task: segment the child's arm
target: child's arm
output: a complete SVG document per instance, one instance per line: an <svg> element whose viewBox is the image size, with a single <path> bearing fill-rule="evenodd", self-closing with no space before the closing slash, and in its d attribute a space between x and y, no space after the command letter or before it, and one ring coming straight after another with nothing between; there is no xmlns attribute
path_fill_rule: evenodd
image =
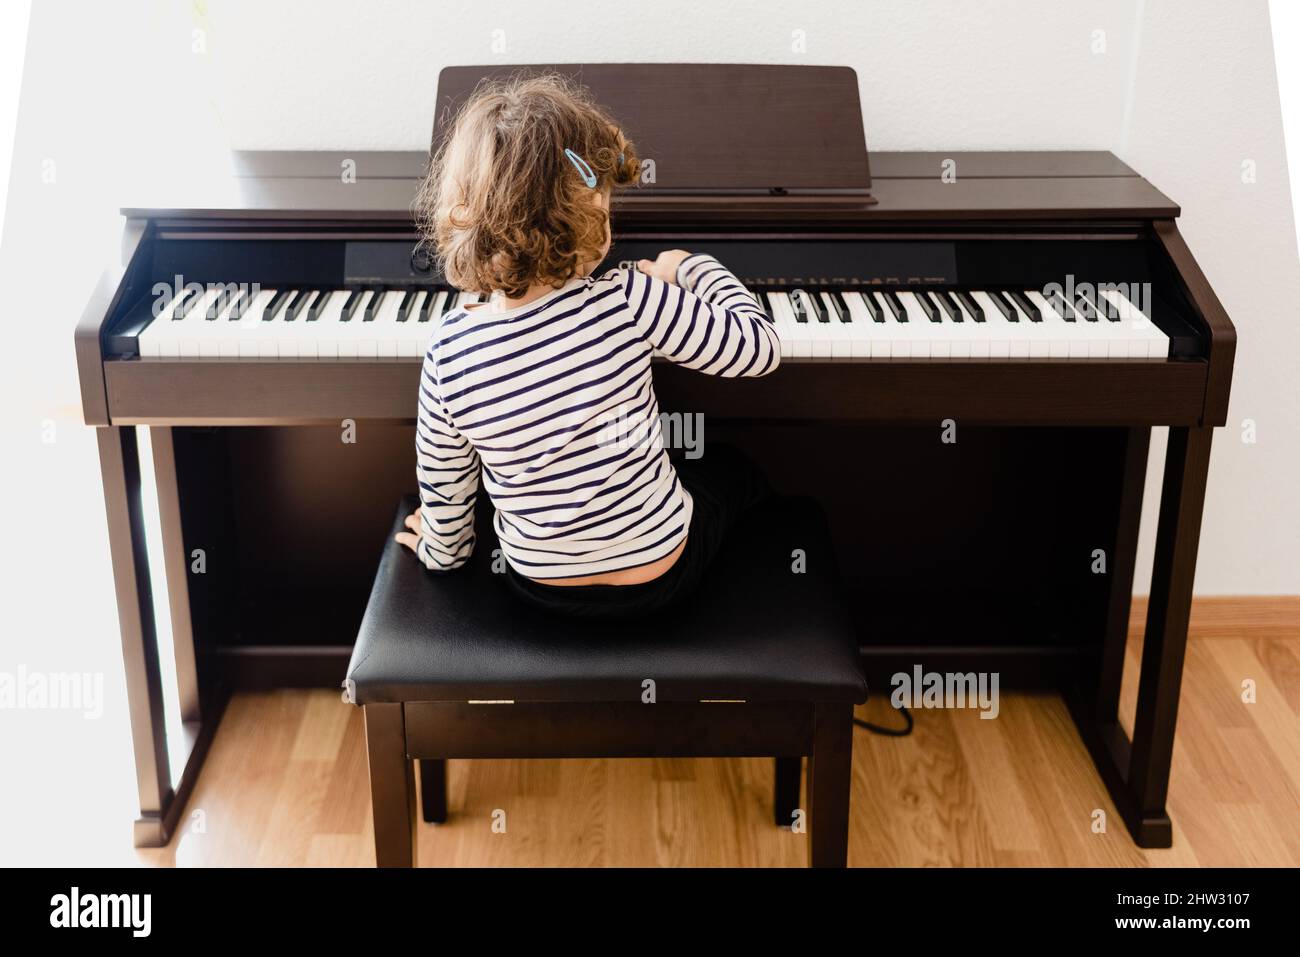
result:
<svg viewBox="0 0 1300 957"><path fill-rule="evenodd" d="M413 532L398 534L398 540L410 547L429 570L442 573L457 568L470 557L475 543L474 528L475 502L479 484L480 460L476 450L456 428L440 397L431 351L426 357L422 371L416 434L417 472L421 506L405 523Z"/></svg>
<svg viewBox="0 0 1300 957"><path fill-rule="evenodd" d="M639 271L624 273L624 293L644 338L667 359L705 373L727 377L762 376L774 370L781 360L778 333L756 300L732 273L711 256L675 250L661 254L655 262L642 260Z"/></svg>

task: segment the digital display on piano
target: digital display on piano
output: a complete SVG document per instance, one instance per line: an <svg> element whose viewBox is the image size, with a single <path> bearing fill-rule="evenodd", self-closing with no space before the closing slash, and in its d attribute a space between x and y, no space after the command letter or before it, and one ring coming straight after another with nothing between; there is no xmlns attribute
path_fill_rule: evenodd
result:
<svg viewBox="0 0 1300 957"><path fill-rule="evenodd" d="M597 272L631 264L642 258L654 259L662 250L679 247L716 256L747 285L755 288L808 285L852 287L873 284L905 286L928 285L956 285L958 280L954 243L941 241L894 242L797 240L701 240L667 236L661 239L616 239L608 257ZM344 284L442 282L435 267L408 241L347 242L344 260Z"/></svg>

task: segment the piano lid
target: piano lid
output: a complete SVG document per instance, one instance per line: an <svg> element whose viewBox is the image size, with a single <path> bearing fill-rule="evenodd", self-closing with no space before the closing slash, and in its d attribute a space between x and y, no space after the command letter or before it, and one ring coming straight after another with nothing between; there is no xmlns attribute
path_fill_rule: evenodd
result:
<svg viewBox="0 0 1300 957"><path fill-rule="evenodd" d="M655 162L655 182L641 185L635 192L662 195L778 195L845 197L860 203L870 202L871 181L856 74L852 68L824 66L654 63L650 64L565 64L444 67L439 76L433 143L436 148L461 104L484 77L504 78L522 73L556 72L588 87L597 102L620 122L642 158Z"/></svg>

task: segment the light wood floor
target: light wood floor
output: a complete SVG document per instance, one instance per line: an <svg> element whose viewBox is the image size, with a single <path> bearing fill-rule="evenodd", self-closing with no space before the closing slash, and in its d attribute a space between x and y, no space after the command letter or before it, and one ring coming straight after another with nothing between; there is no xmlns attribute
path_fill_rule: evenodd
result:
<svg viewBox="0 0 1300 957"><path fill-rule="evenodd" d="M898 740L855 731L850 864L856 866L925 865L1157 865L1300 866L1300 603L1293 599L1199 601L1189 644L1169 800L1175 836L1170 850L1142 851L1127 837L1058 697L1004 693L998 720L981 720L975 711L923 711L912 736ZM421 865L550 866L803 866L806 837L771 825L771 760L677 760L451 761L449 768L450 821L419 827ZM331 690L239 694L230 704L187 812L187 826L167 849L136 852L140 863L166 865L372 865L373 856L361 714ZM1140 645L1130 641L1123 714L1131 716ZM859 715L883 723L893 718L883 700L859 709ZM1092 833L1092 812L1099 807L1110 817L1106 834ZM1244 680L1255 681L1257 703L1241 702ZM493 833L493 815L505 812L506 833Z"/></svg>

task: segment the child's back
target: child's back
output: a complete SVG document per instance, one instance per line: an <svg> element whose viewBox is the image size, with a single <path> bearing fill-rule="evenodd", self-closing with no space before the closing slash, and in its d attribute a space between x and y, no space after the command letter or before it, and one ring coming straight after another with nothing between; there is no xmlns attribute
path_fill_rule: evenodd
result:
<svg viewBox="0 0 1300 957"><path fill-rule="evenodd" d="M603 115L555 80L528 81L479 94L467 107L430 175L420 210L449 279L463 289L495 294L494 300L447 314L434 331L422 372L416 445L422 508L408 524L420 535L402 536L431 570L448 571L466 561L474 546L474 502L481 480L496 509L495 530L513 577L530 598L564 592L566 601L595 586L623 585L620 597L690 574L696 579L717 545L723 514L728 485L755 485L731 475L701 475L698 489L678 475L665 452L650 367L654 353L710 375L761 376L778 366L780 351L775 330L752 295L715 258L673 251L641 264L641 271L613 270L596 279L586 275L609 251L608 197L613 185L632 181L636 168L630 145Z"/></svg>

